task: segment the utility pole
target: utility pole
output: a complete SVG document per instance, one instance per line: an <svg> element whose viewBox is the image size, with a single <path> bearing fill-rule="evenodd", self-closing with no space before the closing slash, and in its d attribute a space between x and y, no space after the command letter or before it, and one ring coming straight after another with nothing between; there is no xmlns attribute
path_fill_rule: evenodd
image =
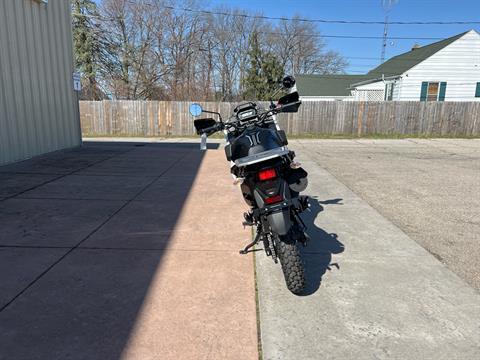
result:
<svg viewBox="0 0 480 360"><path fill-rule="evenodd" d="M381 0L381 3L384 10L385 15L384 28L382 41L381 58L381 62L382 64L385 60L387 43L388 41L388 28L389 14L394 5L400 0Z"/></svg>
<svg viewBox="0 0 480 360"><path fill-rule="evenodd" d="M387 40L388 32L388 15L385 16L384 29L382 42L381 57L381 62L382 64L385 60L386 50L387 44L388 38Z"/></svg>

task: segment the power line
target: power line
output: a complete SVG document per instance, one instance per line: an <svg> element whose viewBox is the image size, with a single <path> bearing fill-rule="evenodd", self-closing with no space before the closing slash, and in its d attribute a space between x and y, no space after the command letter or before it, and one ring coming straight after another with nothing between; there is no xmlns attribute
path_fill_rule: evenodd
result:
<svg viewBox="0 0 480 360"><path fill-rule="evenodd" d="M371 80L373 81L369 84L384 81L380 78L375 78L374 76L363 73L361 74L299 74L298 77L305 76L309 76L318 77L318 81L327 80L347 80L349 76L366 77L368 78L366 80ZM470 82L465 82L461 81L457 82L453 80L447 80L447 89L449 84L450 86L465 85L470 85L475 87L476 83L480 81L480 75L479 78L475 79ZM416 84L407 84L397 85L403 88L419 88L422 81L418 80ZM350 86L361 82L365 80L353 79L348 79L351 81ZM365 86L370 84L357 85L360 86ZM385 80L386 82L390 82L392 80Z"/></svg>
<svg viewBox="0 0 480 360"><path fill-rule="evenodd" d="M383 36L372 36L350 35L332 35L326 34L319 33L315 34L295 34L296 36L307 37L333 38L346 39L372 39L374 40L383 39ZM391 37L387 37L387 40L442 40L445 38L435 37L409 37L393 36ZM260 33L275 35L282 35L289 34L286 32L262 32Z"/></svg>
<svg viewBox="0 0 480 360"><path fill-rule="evenodd" d="M319 33L317 34L296 34L296 36L305 37L333 38L342 39L361 39L374 40L383 39L383 36L367 36L351 35L323 34ZM386 38L389 40L442 40L445 38L437 37L411 37L394 36ZM79 17L84 17L97 19L107 21L113 21L118 20L113 17L109 18L98 15L90 15L78 13L72 13L72 16ZM262 32L260 33L271 35L285 35L289 33L284 32Z"/></svg>
<svg viewBox="0 0 480 360"><path fill-rule="evenodd" d="M381 36L367 36L345 35L312 34L296 34L296 36L328 38L356 39L373 39L375 40L384 38ZM431 37L389 37L388 40L441 40L445 38ZM114 18L108 18L98 15L90 15L78 13L72 13L73 16L93 18L101 20L110 21L117 20ZM342 56L346 59L363 60L378 60L378 57L356 57ZM424 60L424 58L413 58L411 57L407 59L396 59L396 61L406 62L410 62L418 60ZM381 64L368 64L354 65L350 64L349 66L354 66L370 67L375 68ZM260 33L271 35L286 35L289 33L275 32L262 32ZM471 54L468 50L465 54ZM472 40L462 40L465 41L474 41ZM251 35L251 32L247 33Z"/></svg>
<svg viewBox="0 0 480 360"><path fill-rule="evenodd" d="M379 65L377 64L349 64L349 67L376 67Z"/></svg>
<svg viewBox="0 0 480 360"><path fill-rule="evenodd" d="M198 13L213 15L231 16L236 17L272 20L295 21L314 23L324 23L347 24L372 25L384 25L385 21L370 21L348 20L337 20L315 19L279 17L275 17L262 15L253 15L215 11L177 7L164 5L161 5L161 7L172 10L179 11ZM480 24L480 21L412 21L408 22L402 21L389 21L389 24L398 25L457 25ZM152 5L151 3L146 5Z"/></svg>
<svg viewBox="0 0 480 360"><path fill-rule="evenodd" d="M337 38L356 39L383 39L383 36L366 36L344 35L325 35L320 34L316 35L309 35L311 36L317 36L329 38ZM390 40L441 40L444 38L432 37L399 37L391 36L393 37L388 37L385 39Z"/></svg>
<svg viewBox="0 0 480 360"><path fill-rule="evenodd" d="M316 33L314 34L295 34L296 36L305 37L331 38L344 39L361 39L374 40L383 39L383 36L369 36L347 35L337 35ZM215 12L204 10L196 10L185 8L176 8L172 6L165 6L161 5L160 7L175 10L213 14L229 16L235 16L259 18L266 18L270 19L270 17L242 14L235 14L224 12ZM386 38L389 40L442 40L445 38L433 37L411 37L394 36ZM82 17L93 18L106 21L113 21L118 20L118 18L112 17L108 17L97 15L77 13L72 13L73 16ZM260 33L271 35L276 35L280 36L289 34L286 32L266 32L264 31ZM371 57L345 57L343 58L354 59L377 60L379 58ZM409 62L417 60L424 60L424 58L411 58L407 59L397 59L397 61L405 61ZM370 66L375 67L379 65L368 65L362 64L363 67ZM152 3L144 3L144 5L150 6L154 6ZM135 2L127 0L128 3L137 4ZM285 18L277 18L281 20ZM297 19L289 19L293 21ZM299 19L303 21L307 19ZM277 19L276 17L271 19ZM354 64L349 66L355 66Z"/></svg>

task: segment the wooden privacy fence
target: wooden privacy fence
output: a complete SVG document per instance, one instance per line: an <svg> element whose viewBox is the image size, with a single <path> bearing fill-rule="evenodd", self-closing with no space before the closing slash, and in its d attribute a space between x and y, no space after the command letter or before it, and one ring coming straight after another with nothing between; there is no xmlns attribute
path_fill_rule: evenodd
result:
<svg viewBox="0 0 480 360"><path fill-rule="evenodd" d="M308 134L318 134L359 136L371 134L438 135L461 135L469 136L480 135L480 102L371 102L339 101L304 101L298 113L282 114L279 117L280 126L289 134L297 135ZM93 136L179 136L194 135L193 119L189 112L189 107L192 102L172 101L140 101L120 100L118 101L80 101L80 108L82 134ZM224 117L230 116L237 103L219 102L200 102L204 109L220 112Z"/></svg>

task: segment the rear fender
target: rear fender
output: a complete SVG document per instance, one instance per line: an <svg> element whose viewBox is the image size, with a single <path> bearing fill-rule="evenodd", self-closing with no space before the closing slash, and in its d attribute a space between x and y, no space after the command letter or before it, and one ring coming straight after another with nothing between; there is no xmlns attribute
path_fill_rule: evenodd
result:
<svg viewBox="0 0 480 360"><path fill-rule="evenodd" d="M282 236L287 234L292 226L292 222L290 216L290 210L287 208L277 212L268 215L267 220L270 226L272 231L277 234Z"/></svg>
<svg viewBox="0 0 480 360"><path fill-rule="evenodd" d="M266 205L265 198L280 194L284 200L289 200L291 197L290 190L287 182L282 179L277 179L273 181L258 183L254 191L254 197L258 208L262 209L271 206L279 205L278 204ZM286 235L291 227L292 223L290 215L290 207L283 207L267 215L267 220L273 232L279 235Z"/></svg>

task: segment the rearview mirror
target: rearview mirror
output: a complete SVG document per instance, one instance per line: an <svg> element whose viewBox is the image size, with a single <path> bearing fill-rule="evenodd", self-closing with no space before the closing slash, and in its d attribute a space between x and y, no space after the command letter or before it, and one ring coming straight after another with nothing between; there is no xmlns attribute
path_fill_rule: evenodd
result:
<svg viewBox="0 0 480 360"><path fill-rule="evenodd" d="M212 118L202 118L204 119L200 119L194 120L194 125L198 135L200 135L200 131L207 128L212 126L216 124L216 121Z"/></svg>
<svg viewBox="0 0 480 360"><path fill-rule="evenodd" d="M283 87L288 89L292 88L295 84L296 82L294 77L290 75L288 75L283 78L282 83Z"/></svg>
<svg viewBox="0 0 480 360"><path fill-rule="evenodd" d="M199 116L202 114L203 110L200 104L196 103L190 105L189 110L190 114L195 117Z"/></svg>

